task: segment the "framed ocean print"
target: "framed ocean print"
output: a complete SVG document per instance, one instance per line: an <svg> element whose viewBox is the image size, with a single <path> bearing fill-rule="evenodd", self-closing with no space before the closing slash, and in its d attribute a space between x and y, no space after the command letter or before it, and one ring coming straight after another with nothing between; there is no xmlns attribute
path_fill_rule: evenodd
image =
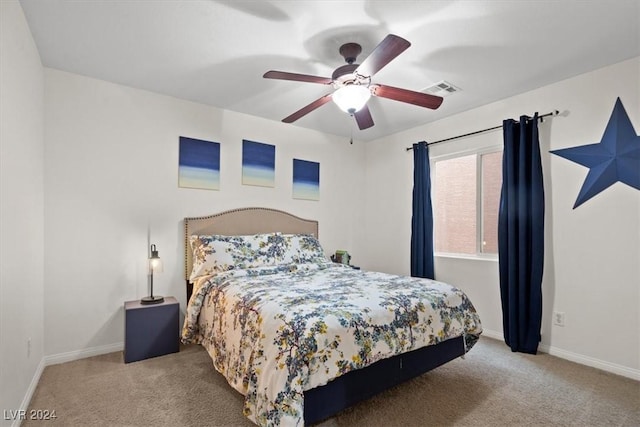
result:
<svg viewBox="0 0 640 427"><path fill-rule="evenodd" d="M293 159L293 199L299 199L319 201L320 196L319 178L320 170L320 164L316 162L297 159Z"/></svg>
<svg viewBox="0 0 640 427"><path fill-rule="evenodd" d="M220 190L220 143L213 142L180 136L179 140L179 173L178 186L184 188L188 188L212 190Z"/></svg>
<svg viewBox="0 0 640 427"><path fill-rule="evenodd" d="M275 146L268 144L246 140L243 140L242 165L242 184L267 187L275 187Z"/></svg>

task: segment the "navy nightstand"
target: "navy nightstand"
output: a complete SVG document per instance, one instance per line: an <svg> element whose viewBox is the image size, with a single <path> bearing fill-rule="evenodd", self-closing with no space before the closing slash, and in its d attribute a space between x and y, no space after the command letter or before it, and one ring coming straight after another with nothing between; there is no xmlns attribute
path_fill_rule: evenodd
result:
<svg viewBox="0 0 640 427"><path fill-rule="evenodd" d="M165 297L162 303L151 305L142 305L139 300L125 302L125 337L124 360L127 363L177 352L179 351L179 302L173 297Z"/></svg>

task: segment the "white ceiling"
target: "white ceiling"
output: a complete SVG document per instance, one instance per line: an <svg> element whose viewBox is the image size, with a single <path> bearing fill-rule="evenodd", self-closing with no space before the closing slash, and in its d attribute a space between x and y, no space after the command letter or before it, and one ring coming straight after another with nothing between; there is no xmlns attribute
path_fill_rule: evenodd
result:
<svg viewBox="0 0 640 427"><path fill-rule="evenodd" d="M436 111L381 98L372 98L369 105L376 126L360 132L353 119L330 102L290 125L309 128L362 140L375 139L633 57L640 56L640 0L384 1L333 1L136 0L20 0L45 66L278 121L332 90L330 86L261 78L269 69L328 77L344 61L337 51L342 43L357 42L364 48L357 62L361 62L387 34L393 33L410 41L413 45L374 76L373 82L419 91L444 79L463 90L445 98L441 107Z"/></svg>

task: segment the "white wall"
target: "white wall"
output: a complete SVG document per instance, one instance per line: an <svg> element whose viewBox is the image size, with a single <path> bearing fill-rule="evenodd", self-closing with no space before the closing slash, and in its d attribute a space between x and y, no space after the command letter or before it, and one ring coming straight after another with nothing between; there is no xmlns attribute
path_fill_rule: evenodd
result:
<svg viewBox="0 0 640 427"><path fill-rule="evenodd" d="M346 139L155 94L51 69L45 69L46 153L45 168L45 283L46 355L55 355L95 348L115 348L123 342L124 326L123 302L147 296L147 229L164 262L164 272L154 277L154 294L176 296L185 310L185 298L182 217L210 214L237 207L264 206L286 210L302 217L320 220L320 241L329 253L339 248L351 249L362 232L364 194L356 190L364 185L364 146L356 141L351 146ZM221 143L221 190L213 191L178 188L178 136L187 136ZM242 138L276 145L276 178L275 189L241 185ZM320 201L292 200L292 158L320 162Z"/></svg>
<svg viewBox="0 0 640 427"><path fill-rule="evenodd" d="M0 5L0 243L0 411L24 410L42 368L43 346L43 228L44 221L43 204L43 117L44 89L43 70L39 55L19 3L3 0ZM11 424L11 415L2 416L1 426Z"/></svg>
<svg viewBox="0 0 640 427"><path fill-rule="evenodd" d="M588 171L586 168L549 153L550 150L600 142L617 97L621 98L637 134L640 130L640 58L636 58L497 102L367 144L366 187L366 237L358 247L365 256L363 267L405 274L409 272L409 257L413 160L411 152L406 152L405 147L422 140L433 141L501 124L504 118L516 118L523 114L544 113L559 109L562 116L543 121L539 126L546 195L546 216L545 271L543 281L543 309L542 348L553 354L636 378L640 377L640 191L618 182L573 211L573 205ZM467 291L478 310L485 328L490 335L501 337L502 329L497 262L437 257L436 262L436 278L456 285ZM431 157L502 142L503 135L498 131L431 146ZM554 310L566 313L566 327L552 326L551 315Z"/></svg>

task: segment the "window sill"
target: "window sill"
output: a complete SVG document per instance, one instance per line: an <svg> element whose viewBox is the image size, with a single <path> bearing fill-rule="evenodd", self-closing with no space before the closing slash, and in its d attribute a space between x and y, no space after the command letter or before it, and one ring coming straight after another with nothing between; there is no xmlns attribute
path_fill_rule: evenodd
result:
<svg viewBox="0 0 640 427"><path fill-rule="evenodd" d="M479 255L467 254L438 253L435 253L433 257L440 258L461 259L466 260L485 261L494 262L498 262L498 255L496 254Z"/></svg>

